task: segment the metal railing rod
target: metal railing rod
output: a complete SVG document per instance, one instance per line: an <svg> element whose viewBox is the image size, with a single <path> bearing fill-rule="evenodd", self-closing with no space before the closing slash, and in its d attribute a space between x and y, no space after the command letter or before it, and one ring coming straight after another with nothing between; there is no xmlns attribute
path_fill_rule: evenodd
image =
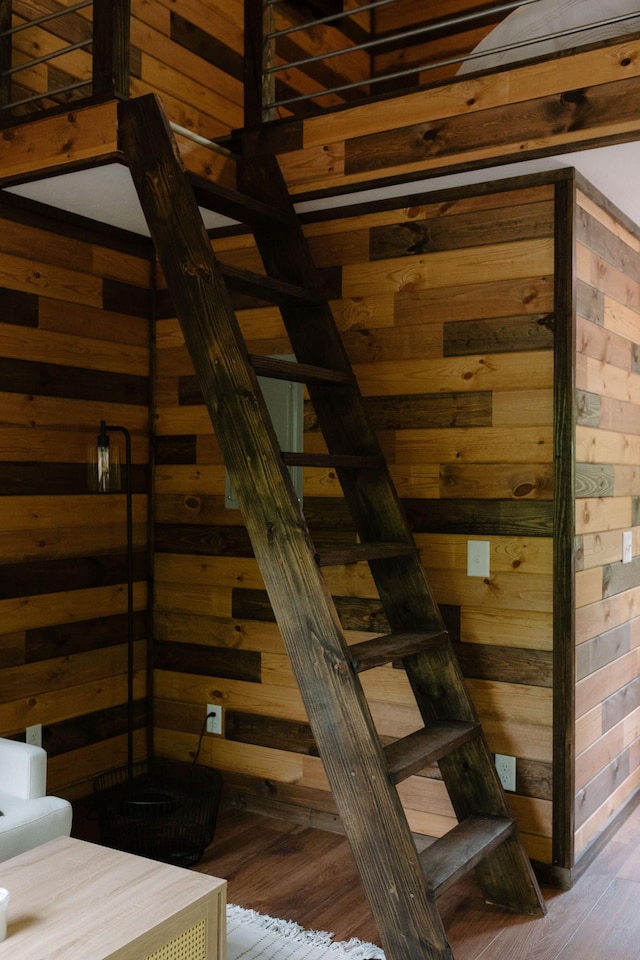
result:
<svg viewBox="0 0 640 960"><path fill-rule="evenodd" d="M174 122L170 121L169 125L173 132L178 134L214 152L231 159L239 159L239 156L230 150L215 142L204 137L197 133Z"/></svg>
<svg viewBox="0 0 640 960"><path fill-rule="evenodd" d="M391 36L388 35L348 47L270 68L264 74L276 73L292 68L304 66L313 62L324 61L342 55L383 45L393 41L410 39L416 36L435 32L445 26L452 26L478 18L487 14L486 9L481 12L479 11L416 27L406 31L402 31ZM491 12L498 12L509 11L533 3L537 3L541 0L521 0L517 2L512 1L492 8Z"/></svg>
<svg viewBox="0 0 640 960"><path fill-rule="evenodd" d="M473 10L468 13L461 13L454 17L445 17L435 22L400 33L387 34L370 42L351 47L346 47L347 51L360 49L375 44L387 43L391 40L397 40L423 33L430 33L445 27L453 27L479 19L493 13L502 13L526 6L531 3L539 3L541 0L509 0L509 2L498 4L494 7L484 7L479 10ZM272 40L290 33L298 32L328 21L349 17L367 7L358 7L353 10L346 10L342 13L336 14L317 20L309 20L299 26L289 27L285 30L275 31L267 35L265 39ZM370 4L371 7L381 6L385 3L397 2L397 0L380 0L380 2Z"/></svg>
<svg viewBox="0 0 640 960"><path fill-rule="evenodd" d="M85 48L93 44L93 38L88 39L66 47L60 50L30 60L25 63L0 72L0 76L9 76L45 62L56 59L76 50Z"/></svg>
<svg viewBox="0 0 640 960"><path fill-rule="evenodd" d="M391 3L396 3L398 0L375 0L367 4L312 20L306 22L300 25L294 25L283 30L266 33L265 40L270 40L309 28L339 20L349 19L354 15L373 10ZM271 0L271 2L280 2L280 0Z"/></svg>
<svg viewBox="0 0 640 960"><path fill-rule="evenodd" d="M53 99L60 94L83 88L87 86L91 86L93 81L84 81L76 84L73 84L58 88L52 91L42 92L20 100L12 102L6 106L12 108L20 106L39 100Z"/></svg>
<svg viewBox="0 0 640 960"><path fill-rule="evenodd" d="M36 19L30 20L4 31L0 32L0 37L9 36L51 20L60 18L84 8L93 5L94 0L83 0L73 5L52 13L46 14Z"/></svg>
<svg viewBox="0 0 640 960"><path fill-rule="evenodd" d="M403 70L346 84L320 91L279 100L267 105L275 109L281 106L286 106L292 103L314 99L378 83L410 76L420 72L456 64L522 48L533 44L576 34L592 29L612 25L639 17L640 10L630 14L626 14L574 28L569 31L559 31L520 41L516 41L484 51L449 58L407 68Z"/></svg>

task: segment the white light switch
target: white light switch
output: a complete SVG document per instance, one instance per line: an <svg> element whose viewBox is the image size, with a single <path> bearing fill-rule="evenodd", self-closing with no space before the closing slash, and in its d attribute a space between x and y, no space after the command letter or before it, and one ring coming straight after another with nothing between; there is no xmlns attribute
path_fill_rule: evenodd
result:
<svg viewBox="0 0 640 960"><path fill-rule="evenodd" d="M631 562L633 557L633 536L632 531L623 531L623 553L622 562L627 563Z"/></svg>
<svg viewBox="0 0 640 960"><path fill-rule="evenodd" d="M469 540L467 543L467 576L482 577L486 578L490 576L490 541L483 541Z"/></svg>

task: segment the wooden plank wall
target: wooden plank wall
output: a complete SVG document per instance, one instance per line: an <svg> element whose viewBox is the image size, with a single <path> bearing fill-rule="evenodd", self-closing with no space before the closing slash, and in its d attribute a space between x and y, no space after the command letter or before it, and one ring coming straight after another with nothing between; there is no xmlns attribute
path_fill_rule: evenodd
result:
<svg viewBox="0 0 640 960"><path fill-rule="evenodd" d="M243 0L153 0L131 0L131 96L138 96L152 92L160 94L169 119L206 138L226 135L232 129L243 126Z"/></svg>
<svg viewBox="0 0 640 960"><path fill-rule="evenodd" d="M243 123L243 16L241 0L154 0L131 0L131 70L130 93L133 97L155 91L162 96L169 119L208 139L224 135ZM17 65L89 38L92 32L90 7L14 34L13 63ZM12 92L14 99L46 92L75 81L91 79L92 59L89 51L81 49L15 74ZM72 0L13 0L14 25L71 5ZM16 109L16 115L76 99L75 95L55 101L46 97L34 104ZM78 94L83 97L92 95L90 86Z"/></svg>
<svg viewBox="0 0 640 960"><path fill-rule="evenodd" d="M511 801L533 858L550 861L552 730L552 450L554 187L538 181L499 191L452 193L438 201L398 201L393 209L366 208L306 226L314 254L330 286L333 308L384 447L493 750L518 756L518 788ZM333 811L324 774L238 512L224 509L224 468L176 319L168 315L158 322L156 516L155 534L156 745L163 754L178 757L195 753L207 703L220 702L225 710L225 736L204 738L201 757L223 770L227 785L250 794L254 803L291 803L296 810ZM350 642L386 628L366 564L330 570L327 577ZM420 725L403 672L388 667L362 676L378 727L384 739L397 737ZM353 538L333 471L306 468L303 507L315 538L341 543ZM441 782L429 771L400 787L414 829L436 836L452 825L452 812ZM251 353L283 353L289 350L277 308L244 308L239 315ZM490 540L491 576L486 579L466 577L466 540ZM244 266L257 266L251 240L236 236L213 241L218 256ZM322 450L312 410L305 411L305 449Z"/></svg>
<svg viewBox="0 0 640 960"><path fill-rule="evenodd" d="M640 618L638 614L640 587L640 231L623 221L590 191L578 193L577 254L577 308L576 545L577 568L576 657L576 751L575 846L577 858L640 787ZM632 562L622 563L623 530L633 532Z"/></svg>
<svg viewBox="0 0 640 960"><path fill-rule="evenodd" d="M20 30L11 37L11 67L23 67L8 80L8 97L13 103L39 94L41 99L17 107L11 113L16 117L65 103L69 104L92 95L92 55L88 47L63 52L72 46L90 41L92 36L91 14L90 9L72 12L39 25ZM12 19L11 26L16 28L47 14L59 11L71 5L71 0L60 2L52 0L11 0ZM49 96L54 90L74 85L80 82L89 84L77 90L70 91L60 96ZM52 59L41 59L54 55Z"/></svg>
<svg viewBox="0 0 640 960"><path fill-rule="evenodd" d="M381 180L404 181L464 168L561 152L583 145L599 146L616 138L637 139L639 133L640 59L637 55L638 42L631 39L607 47L483 76L469 77L386 100L359 105L333 114L291 121L284 127L265 128L258 146L276 152L291 192L298 196L345 191L349 187L370 185ZM566 91L581 90L578 100Z"/></svg>
<svg viewBox="0 0 640 960"><path fill-rule="evenodd" d="M7 201L1 202L0 219L0 735L23 739L27 725L43 724L43 744L49 752L49 791L71 797L90 791L94 775L126 759L126 531L124 494L88 494L85 462L88 444L95 444L101 419L128 427L132 435L134 472L135 634L136 753L145 750L147 529L148 483L150 266L147 244L132 244L127 248L86 235L64 235L52 222L21 211Z"/></svg>

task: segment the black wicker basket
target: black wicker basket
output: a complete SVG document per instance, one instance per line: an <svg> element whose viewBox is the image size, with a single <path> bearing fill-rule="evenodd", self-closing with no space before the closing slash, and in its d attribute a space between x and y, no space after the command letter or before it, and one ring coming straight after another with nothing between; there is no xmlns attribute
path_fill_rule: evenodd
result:
<svg viewBox="0 0 640 960"><path fill-rule="evenodd" d="M198 862L214 836L222 789L222 777L217 770L190 763L157 759L149 762L135 763L130 771L128 767L108 771L94 781L94 797L100 826L101 842L110 847L175 865L188 867Z"/></svg>

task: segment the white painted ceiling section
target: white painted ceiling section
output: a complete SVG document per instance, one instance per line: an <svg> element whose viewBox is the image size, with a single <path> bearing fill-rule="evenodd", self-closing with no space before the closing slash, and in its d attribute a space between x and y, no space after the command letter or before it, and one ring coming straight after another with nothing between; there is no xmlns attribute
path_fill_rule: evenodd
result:
<svg viewBox="0 0 640 960"><path fill-rule="evenodd" d="M299 212L313 211L438 190L459 185L485 182L565 167L574 167L610 201L635 223L640 225L640 141L499 166L463 173L442 176L363 191L333 198L302 202L296 205ZM105 224L123 229L142 236L150 236L127 166L119 163L111 164L49 177L5 188L7 192ZM234 223L233 221L205 209L201 209L206 229L210 229Z"/></svg>

